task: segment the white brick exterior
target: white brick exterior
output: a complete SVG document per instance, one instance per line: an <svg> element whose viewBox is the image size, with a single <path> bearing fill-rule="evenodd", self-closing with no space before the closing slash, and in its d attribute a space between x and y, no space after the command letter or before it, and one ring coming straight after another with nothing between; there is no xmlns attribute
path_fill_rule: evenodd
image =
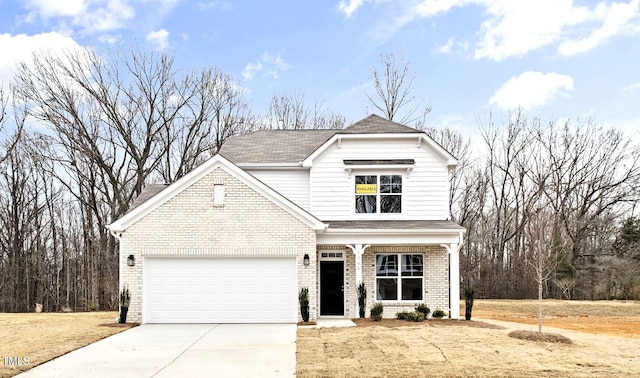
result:
<svg viewBox="0 0 640 378"><path fill-rule="evenodd" d="M426 303L431 310L440 309L448 312L449 306L449 285L448 252L441 246L405 246L377 245L366 248L363 258L363 281L367 290L367 300L365 316L368 317L370 309L375 302L377 302L375 292L375 255L379 253L415 253L424 255L423 283L424 291L422 301L403 301L383 302L384 306L383 318L394 318L396 313L404 310L413 311L416 303ZM340 245L318 245L318 251L319 257L322 252L335 251L343 252L345 264L345 318L358 318L358 312L357 289L355 275L355 256L351 249Z"/></svg>
<svg viewBox="0 0 640 378"><path fill-rule="evenodd" d="M243 256L297 256L298 266L298 287L309 287L310 314L314 320L316 315L315 262L316 239L314 230L221 168L217 168L128 228L121 236L120 254L121 284L128 286L132 297L128 317L129 322L142 322L143 279L144 257L164 255L171 256L222 256L226 255ZM221 183L225 186L224 206L218 207L213 206L213 185ZM134 267L127 266L127 256L133 254L136 262ZM311 257L311 264L306 267L302 263L305 253Z"/></svg>

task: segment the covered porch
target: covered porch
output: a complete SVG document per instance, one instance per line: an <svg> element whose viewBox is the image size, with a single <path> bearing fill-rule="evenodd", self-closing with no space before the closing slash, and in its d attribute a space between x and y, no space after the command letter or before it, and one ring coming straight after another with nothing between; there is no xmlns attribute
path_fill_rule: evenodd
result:
<svg viewBox="0 0 640 378"><path fill-rule="evenodd" d="M324 233L317 235L317 263L318 317L341 317L354 318L358 316L357 287L363 282L367 290L366 316L372 304L379 301L385 305L384 317L394 317L397 311L410 310L418 303L425 303L433 310L437 308L447 311L452 319L459 319L459 248L463 239L464 228L450 221L332 221Z"/></svg>

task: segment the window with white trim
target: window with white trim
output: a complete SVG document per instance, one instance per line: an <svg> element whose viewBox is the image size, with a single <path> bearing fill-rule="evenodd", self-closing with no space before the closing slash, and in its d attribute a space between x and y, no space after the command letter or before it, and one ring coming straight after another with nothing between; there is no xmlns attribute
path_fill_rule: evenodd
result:
<svg viewBox="0 0 640 378"><path fill-rule="evenodd" d="M357 175L355 178L355 213L400 213L402 206L402 175Z"/></svg>
<svg viewBox="0 0 640 378"><path fill-rule="evenodd" d="M423 254L376 254L376 299L384 301L401 300L406 300L419 301L423 300Z"/></svg>

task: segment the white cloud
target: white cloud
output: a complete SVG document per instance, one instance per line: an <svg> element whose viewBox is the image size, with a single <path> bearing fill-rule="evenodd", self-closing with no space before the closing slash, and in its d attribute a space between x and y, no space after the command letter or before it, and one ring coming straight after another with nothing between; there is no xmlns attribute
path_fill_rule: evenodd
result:
<svg viewBox="0 0 640 378"><path fill-rule="evenodd" d="M264 52L259 61L255 63L248 63L242 72L242 75L245 80L249 80L253 78L256 73L263 70L274 79L279 79L280 73L289 69L290 65L282 58L280 53L275 54Z"/></svg>
<svg viewBox="0 0 640 378"><path fill-rule="evenodd" d="M129 0L68 0L62 1L40 0L30 0L23 5L29 10L29 14L22 19L22 21L32 23L37 22L36 17L44 19L50 19L57 18L61 26L70 25L80 27L84 33L107 32L125 27L126 22L134 18L135 11ZM165 8L169 5L173 4L176 0L161 1L159 7Z"/></svg>
<svg viewBox="0 0 640 378"><path fill-rule="evenodd" d="M463 6L472 3L478 2L478 0L423 0L413 8L413 12L422 17L430 17L435 16L441 13L445 13L455 7Z"/></svg>
<svg viewBox="0 0 640 378"><path fill-rule="evenodd" d="M165 29L161 29L159 30L150 32L146 36L147 41L154 45L157 50L164 50L169 46L168 38L170 33Z"/></svg>
<svg viewBox="0 0 640 378"><path fill-rule="evenodd" d="M259 62L255 63L249 63L247 64L242 72L242 75L245 80L249 80L253 78L255 73L261 70L262 70L262 64Z"/></svg>
<svg viewBox="0 0 640 378"><path fill-rule="evenodd" d="M449 38L446 44L437 47L436 51L441 54L449 54L457 52L466 52L468 49L468 42L456 42L453 38Z"/></svg>
<svg viewBox="0 0 640 378"><path fill-rule="evenodd" d="M217 1L212 1L205 2L201 1L197 3L197 4L200 9L219 9L225 11L231 10L233 8L233 4L231 2L227 1Z"/></svg>
<svg viewBox="0 0 640 378"><path fill-rule="evenodd" d="M135 14L134 8L127 3L126 0L108 0L106 6L97 7L75 19L75 24L81 25L85 31L92 32L105 32L118 29L124 27L126 22L134 18Z"/></svg>
<svg viewBox="0 0 640 378"><path fill-rule="evenodd" d="M574 89L573 77L556 73L546 73L527 71L516 77L513 77L504 84L491 98L489 103L504 109L509 109L520 108L527 110L535 106L543 105L554 97L559 94L567 95L564 91L570 91Z"/></svg>
<svg viewBox="0 0 640 378"><path fill-rule="evenodd" d="M38 34L29 36L24 34L13 35L7 34L0 34L0 51L11 51L11 54L0 54L0 81L10 81L13 75L12 72L15 68L17 63L23 61L30 61L33 53L44 50L55 52L58 51L72 50L81 48L73 39L69 37L56 32Z"/></svg>
<svg viewBox="0 0 640 378"><path fill-rule="evenodd" d="M564 29L568 26L582 23L590 19L590 11L585 7L574 7L571 0L546 0L528 1L496 0L485 0L487 11L492 17L482 23L480 30L481 39L476 48L475 55L476 59L485 58L500 61L512 56L521 56L531 51L559 40Z"/></svg>
<svg viewBox="0 0 640 378"><path fill-rule="evenodd" d="M567 56L585 52L591 50L599 45L604 43L614 36L620 34L639 32L638 22L640 17L640 0L635 0L628 3L614 3L609 5L601 2L592 13L592 18L602 23L601 27L593 31L589 36L574 40L569 40L561 43L558 49L561 54Z"/></svg>
<svg viewBox="0 0 640 378"><path fill-rule="evenodd" d="M617 35L640 35L640 0L602 1L595 5L580 5L586 3L573 0L420 0L413 1L399 0L342 0L339 4L339 10L349 17L360 8L372 2L378 3L385 2L390 3L394 11L381 23L374 25L376 38L386 40L399 29L419 18L435 18L457 7L473 5L485 12L478 12L482 18L475 36L478 38L474 53L475 59L487 59L499 61L512 57L519 57L546 46L553 46L561 54L567 56L591 50L605 43Z"/></svg>
<svg viewBox="0 0 640 378"><path fill-rule="evenodd" d="M87 5L84 0L68 0L62 1L40 0L29 0L24 5L42 17L46 18L64 16L76 16L86 12Z"/></svg>
<svg viewBox="0 0 640 378"><path fill-rule="evenodd" d="M623 91L630 93L634 93L640 91L640 82L638 83L636 83L628 85L624 87L623 86Z"/></svg>
<svg viewBox="0 0 640 378"><path fill-rule="evenodd" d="M348 0L348 2L344 1L346 0L341 0L338 6L338 10L344 13L347 17L351 17L351 16L364 2L364 0Z"/></svg>
<svg viewBox="0 0 640 378"><path fill-rule="evenodd" d="M120 35L102 34L98 39L101 43L105 43L110 45L114 45L115 44L120 40L121 36Z"/></svg>
<svg viewBox="0 0 640 378"><path fill-rule="evenodd" d="M453 43L453 39L451 38L449 38L446 44L441 46L437 49L439 53L446 54L450 54L452 51Z"/></svg>

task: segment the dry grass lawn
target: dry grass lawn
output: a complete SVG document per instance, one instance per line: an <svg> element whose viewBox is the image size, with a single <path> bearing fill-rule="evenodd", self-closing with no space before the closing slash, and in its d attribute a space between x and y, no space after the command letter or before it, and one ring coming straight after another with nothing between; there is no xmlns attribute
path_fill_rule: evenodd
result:
<svg viewBox="0 0 640 378"><path fill-rule="evenodd" d="M413 323L389 320L374 324L361 320L356 328L298 329L297 354L297 377L407 377L424 376L465 377L469 376L570 377L640 376L640 339L637 333L622 330L624 324L634 326L640 318L640 302L576 302L550 301L545 305L547 321L560 319L564 322L552 323L556 328L560 325L581 331L552 329L553 333L560 333L571 340L573 344L542 342L516 339L507 335L514 330L536 330L536 326L528 318L535 320L536 301L476 301L473 317L492 317L508 321L522 320L527 324L503 323L495 320L475 321L429 320L423 323ZM615 320L616 327L605 326L611 319ZM604 332L611 329L611 335Z"/></svg>
<svg viewBox="0 0 640 378"><path fill-rule="evenodd" d="M121 332L133 326L131 324L119 325L116 320L118 312L83 312L81 313L0 313L0 377L9 377L30 369L42 363L111 335ZM28 364L22 364L18 365L5 361L5 357L28 358Z"/></svg>

